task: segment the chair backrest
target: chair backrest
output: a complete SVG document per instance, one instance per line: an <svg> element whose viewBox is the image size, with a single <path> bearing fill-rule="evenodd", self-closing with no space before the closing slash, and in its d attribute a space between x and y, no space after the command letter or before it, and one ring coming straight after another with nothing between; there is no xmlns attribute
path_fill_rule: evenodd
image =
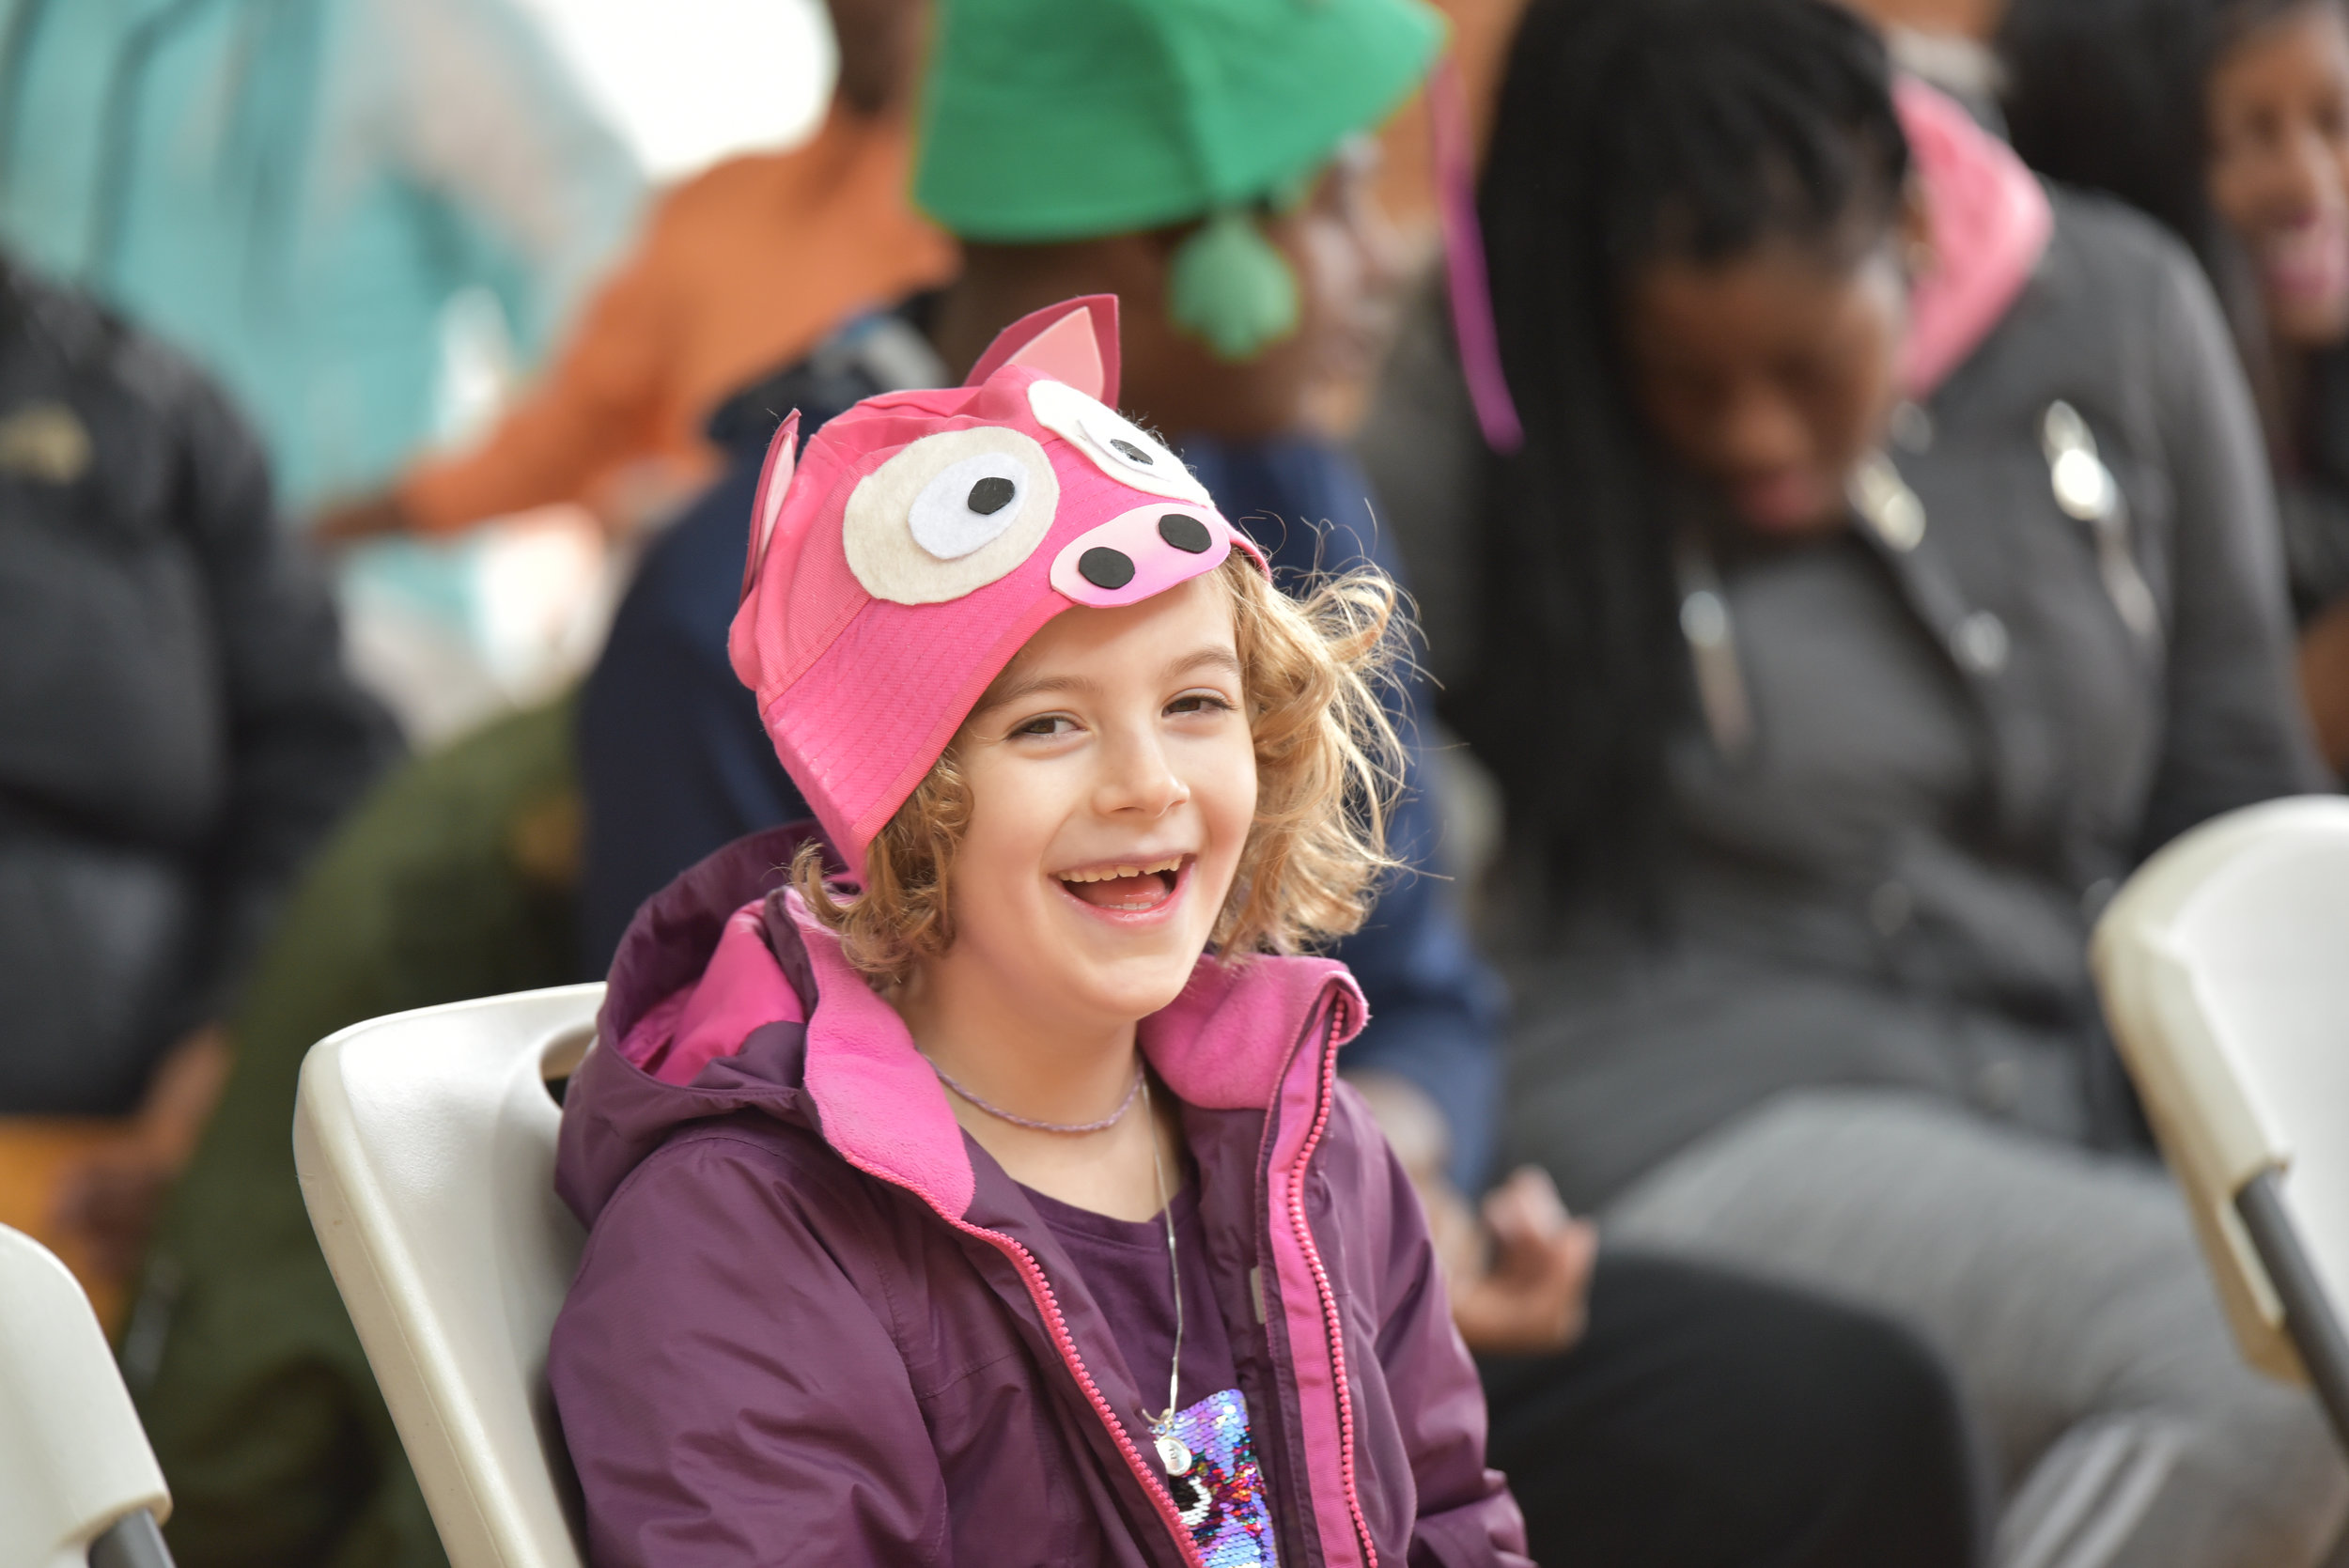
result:
<svg viewBox="0 0 2349 1568"><path fill-rule="evenodd" d="M2182 836L2141 867L2102 916L2092 942L2092 963L2114 1035L2172 1169L2185 1189L2232 1327L2248 1359L2278 1375L2306 1378L2276 1285L2236 1208L2245 1188L2270 1173L2307 1263L2336 1313L2349 1299L2349 799L2315 797L2275 801L2229 814Z"/></svg>
<svg viewBox="0 0 2349 1568"><path fill-rule="evenodd" d="M90 1545L119 1521L144 1508L160 1520L170 1513L164 1482L88 1299L64 1265L43 1247L17 1231L0 1225L0 1562L14 1568L86 1568Z"/></svg>
<svg viewBox="0 0 2349 1568"><path fill-rule="evenodd" d="M548 1082L569 1075L587 1048L603 988L599 983L459 1003L381 1018L343 1031L316 1046L303 1062L294 1126L296 1160L307 1209L454 1568L579 1568L575 1487L545 1384L549 1331L575 1272L583 1233L552 1189L559 1111Z"/></svg>

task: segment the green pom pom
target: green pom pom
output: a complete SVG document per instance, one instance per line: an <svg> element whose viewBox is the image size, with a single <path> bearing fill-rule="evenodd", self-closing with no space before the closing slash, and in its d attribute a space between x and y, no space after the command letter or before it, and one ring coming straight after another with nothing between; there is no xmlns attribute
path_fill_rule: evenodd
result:
<svg viewBox="0 0 2349 1568"><path fill-rule="evenodd" d="M1297 329L1299 317L1299 287L1285 256L1267 240L1246 210L1228 209L1212 216L1178 250L1172 265L1170 312L1178 325L1206 342L1216 356L1230 363L1250 360Z"/></svg>

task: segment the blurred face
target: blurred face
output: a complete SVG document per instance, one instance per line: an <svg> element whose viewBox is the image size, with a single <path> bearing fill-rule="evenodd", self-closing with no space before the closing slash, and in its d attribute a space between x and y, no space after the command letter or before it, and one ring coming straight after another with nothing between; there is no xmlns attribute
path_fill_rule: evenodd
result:
<svg viewBox="0 0 2349 1568"><path fill-rule="evenodd" d="M1173 261L1189 227L1148 237L1148 257L1126 279L1102 279L1125 299L1122 403L1176 440L1196 432L1248 442L1343 422L1378 369L1399 314L1410 247L1386 221L1375 192L1376 147L1366 142L1335 159L1297 209L1261 219L1266 237L1286 256L1299 289L1299 329L1245 362L1225 362L1174 322L1167 303Z"/></svg>
<svg viewBox="0 0 2349 1568"><path fill-rule="evenodd" d="M1302 322L1297 347L1305 363L1304 406L1307 421L1333 435L1345 436L1360 421L1398 326L1406 285L1413 274L1416 251L1408 237L1390 221L1376 191L1380 159L1378 145L1365 136L1348 146L1321 181L1313 199L1293 221L1274 224L1273 238L1289 256L1300 285Z"/></svg>
<svg viewBox="0 0 2349 1568"><path fill-rule="evenodd" d="M2206 107L2210 140L2208 192L2214 208L2254 262L2271 331L2283 342L2303 347L2324 346L2349 336L2349 24L2340 5L2326 0L2298 7L2254 30L2222 56L2208 85Z"/></svg>
<svg viewBox="0 0 2349 1568"><path fill-rule="evenodd" d="M961 968L957 985L985 986L1065 1023L1111 1029L1165 1007L1180 992L1214 929L1255 813L1256 781L1229 593L1212 573L1129 608L1066 611L1033 637L956 741L973 807L951 873L956 941L926 969Z"/></svg>
<svg viewBox="0 0 2349 1568"><path fill-rule="evenodd" d="M1650 427L1676 458L1717 488L1743 525L1762 535L1794 538L1831 531L1845 521L1845 478L1877 441L1897 396L1895 375L1906 328L1906 285L1890 242L1872 244L1855 255L1846 247L1773 239L1740 256L1715 262L1662 258L1638 270L1625 293L1624 347L1635 400Z"/></svg>

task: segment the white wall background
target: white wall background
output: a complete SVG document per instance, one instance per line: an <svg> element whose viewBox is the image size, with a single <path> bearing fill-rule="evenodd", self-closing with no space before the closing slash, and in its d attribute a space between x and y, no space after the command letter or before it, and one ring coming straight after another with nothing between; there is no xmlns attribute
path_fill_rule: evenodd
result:
<svg viewBox="0 0 2349 1568"><path fill-rule="evenodd" d="M524 8L541 16L655 181L671 181L737 151L789 145L813 132L835 71L832 42L820 0L519 0Z"/></svg>

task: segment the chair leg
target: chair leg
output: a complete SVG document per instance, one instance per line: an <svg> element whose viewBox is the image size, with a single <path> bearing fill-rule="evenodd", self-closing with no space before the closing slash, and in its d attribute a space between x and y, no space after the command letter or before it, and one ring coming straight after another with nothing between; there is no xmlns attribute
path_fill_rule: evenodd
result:
<svg viewBox="0 0 2349 1568"><path fill-rule="evenodd" d="M174 1560L152 1514L142 1507L118 1520L92 1543L87 1558L90 1568L174 1568Z"/></svg>
<svg viewBox="0 0 2349 1568"><path fill-rule="evenodd" d="M2271 1167L2259 1172L2236 1194L2235 1206L2284 1309L2285 1323L2344 1452L2349 1452L2349 1340L2299 1239L2282 1197L2280 1170Z"/></svg>

